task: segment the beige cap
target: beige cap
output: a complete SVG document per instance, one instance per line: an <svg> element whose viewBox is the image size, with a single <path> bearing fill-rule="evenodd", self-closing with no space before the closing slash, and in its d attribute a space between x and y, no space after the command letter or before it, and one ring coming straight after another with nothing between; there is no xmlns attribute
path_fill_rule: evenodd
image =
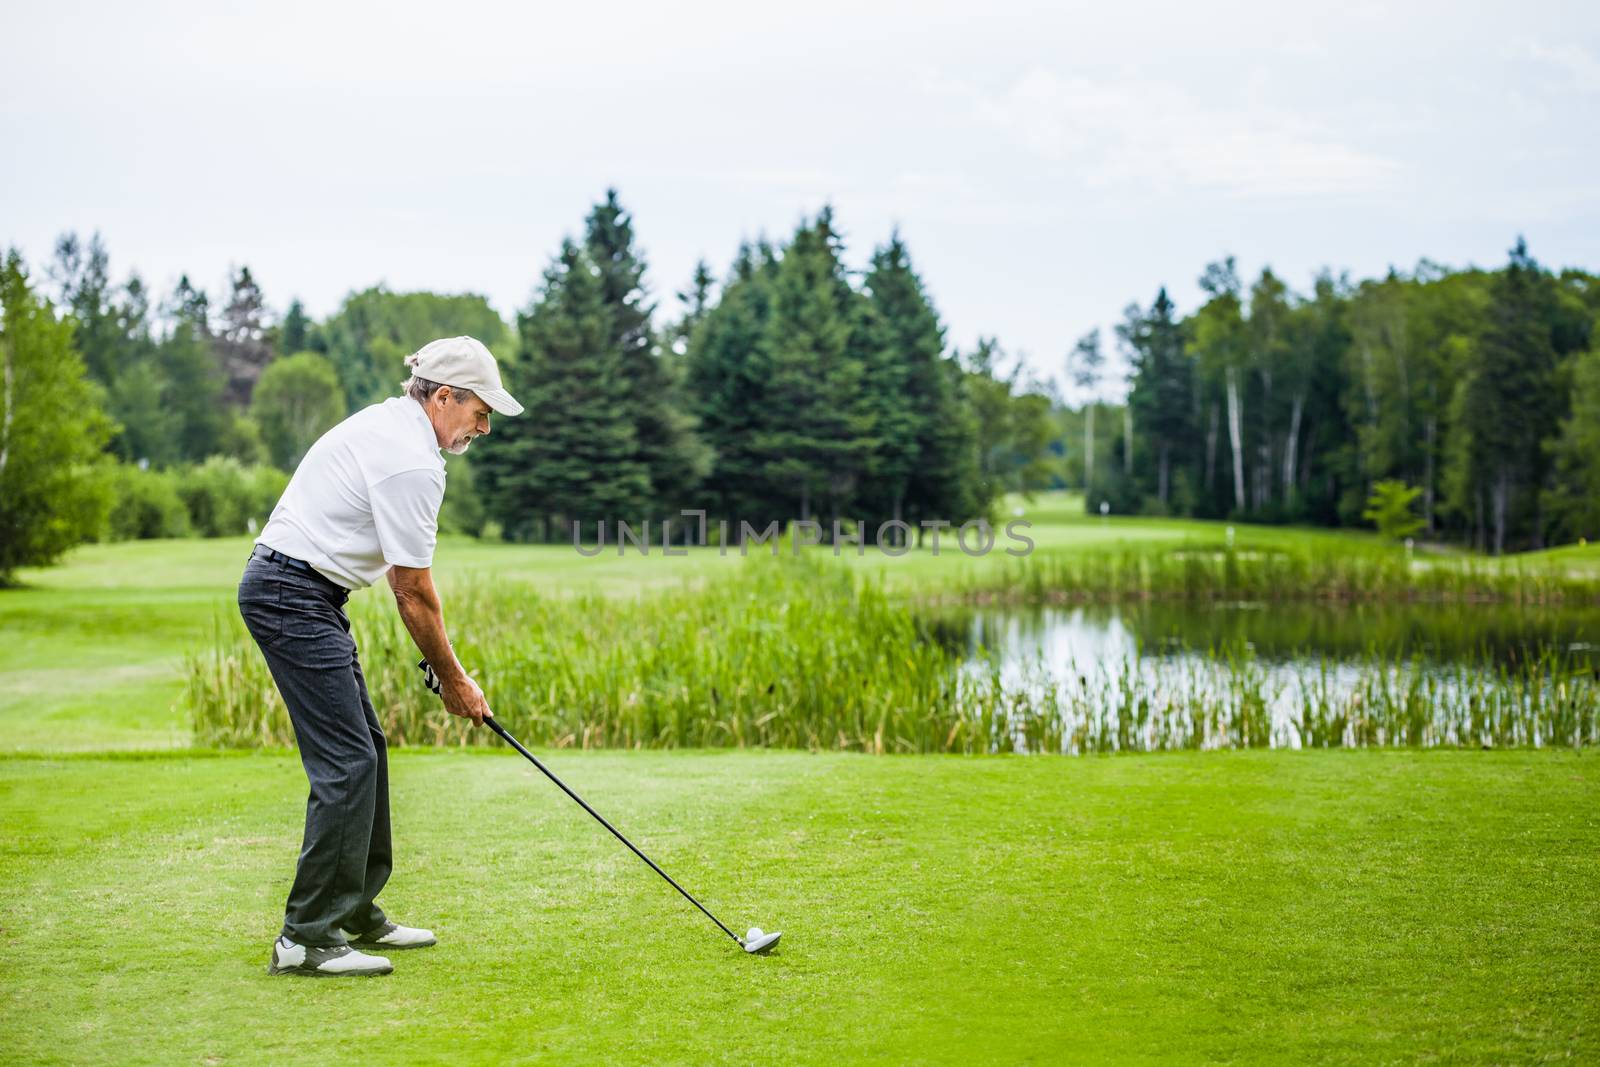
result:
<svg viewBox="0 0 1600 1067"><path fill-rule="evenodd" d="M500 415L513 416L521 414L524 409L502 386L497 364L487 347L468 335L434 340L406 358L405 362L412 370L414 376L454 388L470 390Z"/></svg>

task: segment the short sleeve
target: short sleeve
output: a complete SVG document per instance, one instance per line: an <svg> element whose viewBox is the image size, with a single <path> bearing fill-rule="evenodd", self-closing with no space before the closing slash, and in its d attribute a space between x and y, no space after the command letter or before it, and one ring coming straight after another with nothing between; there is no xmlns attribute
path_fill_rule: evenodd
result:
<svg viewBox="0 0 1600 1067"><path fill-rule="evenodd" d="M377 535L385 562L392 566L430 568L437 537L437 519L445 488L444 472L424 469L413 469L390 476L370 486L370 502Z"/></svg>

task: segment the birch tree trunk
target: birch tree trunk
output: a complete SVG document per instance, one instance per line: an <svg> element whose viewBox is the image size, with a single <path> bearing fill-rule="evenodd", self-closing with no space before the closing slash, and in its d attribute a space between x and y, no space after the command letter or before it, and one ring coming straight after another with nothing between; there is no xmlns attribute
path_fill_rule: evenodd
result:
<svg viewBox="0 0 1600 1067"><path fill-rule="evenodd" d="M1283 471L1283 498L1286 506L1293 497L1298 454L1298 445L1305 398L1303 390L1295 395L1292 405L1290 425L1285 446L1285 457Z"/></svg>
<svg viewBox="0 0 1600 1067"><path fill-rule="evenodd" d="M1259 472L1256 478L1256 507L1260 509L1270 504L1274 479L1272 457L1273 435L1271 425L1271 415L1272 375L1269 369L1263 368L1260 373L1263 386L1263 395L1261 408L1262 430L1258 458Z"/></svg>
<svg viewBox="0 0 1600 1067"><path fill-rule="evenodd" d="M1231 366L1226 369L1229 432L1232 455L1235 507L1241 511L1246 510L1245 488L1242 453L1242 415L1238 392L1236 370Z"/></svg>
<svg viewBox="0 0 1600 1067"><path fill-rule="evenodd" d="M1124 473L1131 476L1132 469L1133 425L1131 414L1131 405L1125 402L1124 407Z"/></svg>
<svg viewBox="0 0 1600 1067"><path fill-rule="evenodd" d="M1425 445L1426 449L1425 462L1424 496L1425 528L1430 535L1435 531L1435 446L1437 431L1437 415L1429 415L1425 423Z"/></svg>
<svg viewBox="0 0 1600 1067"><path fill-rule="evenodd" d="M1092 489L1094 449L1093 427L1094 421L1094 404L1090 401L1085 408L1085 427L1084 460L1085 470L1084 483L1086 500Z"/></svg>
<svg viewBox="0 0 1600 1067"><path fill-rule="evenodd" d="M3 385L0 394L0 476L3 476L8 459L9 443L13 412L14 357L14 340L8 336L4 350Z"/></svg>
<svg viewBox="0 0 1600 1067"><path fill-rule="evenodd" d="M1493 491L1494 555L1503 555L1508 506L1509 486L1509 473L1506 466L1500 465Z"/></svg>
<svg viewBox="0 0 1600 1067"><path fill-rule="evenodd" d="M1205 439L1205 465L1204 484L1205 490L1209 494L1215 484L1215 465L1219 428L1218 424L1219 418L1218 406L1214 403L1209 406L1209 415Z"/></svg>

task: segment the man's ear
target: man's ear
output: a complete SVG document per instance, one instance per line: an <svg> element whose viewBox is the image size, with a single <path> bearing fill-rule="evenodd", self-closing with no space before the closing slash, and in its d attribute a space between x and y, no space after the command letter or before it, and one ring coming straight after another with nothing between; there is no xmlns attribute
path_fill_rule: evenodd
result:
<svg viewBox="0 0 1600 1067"><path fill-rule="evenodd" d="M436 391L435 396L439 399L441 406L447 405L453 394L451 388L447 385L443 385Z"/></svg>

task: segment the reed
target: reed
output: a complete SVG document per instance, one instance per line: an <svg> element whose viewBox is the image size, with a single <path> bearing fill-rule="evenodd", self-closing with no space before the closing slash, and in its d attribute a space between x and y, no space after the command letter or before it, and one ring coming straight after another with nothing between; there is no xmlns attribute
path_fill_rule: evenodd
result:
<svg viewBox="0 0 1600 1067"><path fill-rule="evenodd" d="M1475 660L1440 667L1374 651L1354 666L1325 660L1289 676L1258 659L1250 645L1234 642L1153 668L1141 657L1067 672L1039 660L1009 673L991 653L968 665L959 627L888 595L882 584L816 560L751 559L727 576L631 599L596 595L548 597L526 587L467 580L447 591L452 635L503 722L532 743L558 747L769 747L870 752L1121 752L1189 748L1369 745L1593 745L1600 716L1600 684L1590 668L1553 650L1509 663ZM209 645L188 659L185 697L199 742L226 747L291 746L293 729L259 654L235 615L218 616ZM449 716L420 682L414 647L391 607L375 595L355 600L352 615L369 689L392 745L486 744L487 735ZM1145 563L1143 582L1158 567L1209 568L1180 555L1178 563ZM1331 684L1335 670L1358 672L1356 685Z"/></svg>
<svg viewBox="0 0 1600 1067"><path fill-rule="evenodd" d="M887 597L881 585L811 561L749 560L734 574L694 588L686 586L633 599L595 595L549 598L529 588L470 581L453 585L446 597L453 641L507 727L540 744L585 747L761 746L870 751L939 751L953 744L949 709L958 705L953 652L921 631L912 613ZM186 697L199 741L222 746L288 745L293 733L256 648L237 619L217 619L209 646L188 660ZM393 609L376 596L353 601L352 618L369 690L391 744L481 744L486 735L451 717L421 684L414 647Z"/></svg>
<svg viewBox="0 0 1600 1067"><path fill-rule="evenodd" d="M924 591L924 599L1025 603L1151 600L1292 602L1497 603L1521 605L1600 604L1600 582L1552 563L1534 564L1466 556L1412 558L1404 549L1378 545L1274 544L1187 542L1177 546L1137 545L1105 550L1041 551L1025 559L998 559L988 568L951 568Z"/></svg>

